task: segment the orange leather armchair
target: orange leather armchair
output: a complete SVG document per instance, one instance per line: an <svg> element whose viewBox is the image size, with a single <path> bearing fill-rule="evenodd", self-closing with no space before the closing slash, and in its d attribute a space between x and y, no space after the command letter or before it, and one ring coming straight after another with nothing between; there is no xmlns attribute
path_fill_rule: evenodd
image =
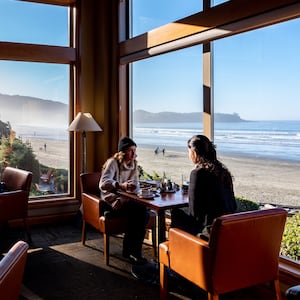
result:
<svg viewBox="0 0 300 300"><path fill-rule="evenodd" d="M104 245L104 261L107 266L109 263L109 239L110 235L124 233L124 231L127 226L127 217L111 217L101 216L101 199L99 196L100 193L99 188L99 182L101 175L100 171L94 173L84 173L80 175L81 181L81 188L82 196L81 194L82 206L83 221L82 228L82 243L84 246L86 239L86 223L91 225L102 233L103 233ZM156 213L150 210L150 216L147 228L152 230L152 241L154 253L156 257Z"/></svg>
<svg viewBox="0 0 300 300"><path fill-rule="evenodd" d="M160 244L159 251L160 273L160 299L167 299L167 268L170 268L202 289L208 292L208 300L218 300L221 294L271 281L274 284L277 300L281 299L280 287L278 277L278 263L280 247L283 232L287 213L284 209L279 208L271 209L232 214L217 218L213 223L210 240L207 242L197 237L176 228L171 228L169 232L169 241Z"/></svg>
<svg viewBox="0 0 300 300"><path fill-rule="evenodd" d="M27 235L29 239L31 239L28 222L27 223L28 203L29 195L32 179L32 172L27 171L11 167L6 167L3 172L2 176L2 180L5 184L6 190L8 190L0 194L0 223L6 222L10 220L23 219L24 224Z"/></svg>
<svg viewBox="0 0 300 300"><path fill-rule="evenodd" d="M0 299L18 300L20 296L21 287L27 256L28 244L22 241L18 241L9 251L0 262Z"/></svg>

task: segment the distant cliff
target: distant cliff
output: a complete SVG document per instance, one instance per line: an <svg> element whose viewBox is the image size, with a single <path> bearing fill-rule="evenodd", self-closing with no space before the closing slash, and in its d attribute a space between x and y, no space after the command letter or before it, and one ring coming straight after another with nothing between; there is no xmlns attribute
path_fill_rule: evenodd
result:
<svg viewBox="0 0 300 300"><path fill-rule="evenodd" d="M168 123L175 122L173 123L180 122L197 122L202 121L202 113L198 112L191 113L187 113L165 112L153 113L142 110L136 110L133 115L133 119L135 123ZM215 122L245 122L245 120L241 119L237 113L230 114L216 113L214 116Z"/></svg>
<svg viewBox="0 0 300 300"><path fill-rule="evenodd" d="M60 102L25 96L13 95L14 96L0 94L0 121L21 124L44 126L62 125L65 126L68 122L68 105ZM165 112L153 113L142 110L136 110L133 115L133 119L135 123L154 123L187 122L202 122L202 113L199 112L187 113ZM237 113L230 114L216 113L214 117L216 122L244 122Z"/></svg>
<svg viewBox="0 0 300 300"><path fill-rule="evenodd" d="M32 125L49 126L58 125L62 124L65 126L68 122L68 105L63 103L50 100L45 100L38 98L24 96L14 95L11 96L9 95L0 94L0 120L4 122Z"/></svg>

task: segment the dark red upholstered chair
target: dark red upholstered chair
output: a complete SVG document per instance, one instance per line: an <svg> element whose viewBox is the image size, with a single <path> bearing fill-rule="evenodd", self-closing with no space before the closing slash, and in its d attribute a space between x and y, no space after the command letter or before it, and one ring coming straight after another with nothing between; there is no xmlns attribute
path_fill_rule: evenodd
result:
<svg viewBox="0 0 300 300"><path fill-rule="evenodd" d="M101 216L101 207L100 203L101 199L99 196L100 193L99 188L99 182L101 175L100 171L93 173L84 173L80 175L81 183L81 193L83 221L82 228L82 243L85 244L86 238L86 223L91 225L102 233L103 233L104 245L104 261L107 266L109 263L109 239L111 235L118 234L122 234L127 226L127 218L123 217L109 217ZM157 244L156 241L156 213L150 210L150 216L149 221L147 225L147 229L151 229L153 249L155 257L156 255Z"/></svg>
<svg viewBox="0 0 300 300"><path fill-rule="evenodd" d="M28 244L23 241L18 241L9 251L0 262L0 299L15 300L20 299L21 285L23 280L23 276L27 257Z"/></svg>
<svg viewBox="0 0 300 300"><path fill-rule="evenodd" d="M27 171L11 167L6 167L3 172L1 181L4 182L6 191L1 193L0 194L0 223L7 222L11 220L22 219L24 223L25 228L29 241L31 239L28 222L27 223L28 206L28 202L30 190L32 179L32 172Z"/></svg>
<svg viewBox="0 0 300 300"><path fill-rule="evenodd" d="M210 238L208 242L186 232L176 228L171 228L169 232L169 241L159 244L160 277L160 299L167 299L167 267L179 274L204 290L208 292L208 300L219 300L219 295L225 293L271 281L275 289L276 299L281 300L281 295L278 276L278 266L280 247L287 214L285 210L280 208L270 209L239 213L223 216L216 219L213 224Z"/></svg>

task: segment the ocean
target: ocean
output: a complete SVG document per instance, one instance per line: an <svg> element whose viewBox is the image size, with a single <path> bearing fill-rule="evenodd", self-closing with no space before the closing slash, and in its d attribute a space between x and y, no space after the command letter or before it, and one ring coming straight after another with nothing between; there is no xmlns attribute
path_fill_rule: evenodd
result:
<svg viewBox="0 0 300 300"><path fill-rule="evenodd" d="M66 127L56 127L34 126L30 126L22 124L13 124L12 122L12 128L16 133L16 137L21 138L25 142L28 138L29 140L32 138L38 139L53 140L68 140L69 132L66 125Z"/></svg>
<svg viewBox="0 0 300 300"><path fill-rule="evenodd" d="M266 158L300 162L300 121L250 121L246 122L226 123L224 122L215 124L215 131L214 142L216 145L218 154L228 154L241 155L259 158ZM202 125L197 123L140 123L134 125L133 132L133 137L137 144L143 146L153 145L154 149L158 147L161 149L171 147L182 147L186 148L187 140L194 135L202 133Z"/></svg>
<svg viewBox="0 0 300 300"><path fill-rule="evenodd" d="M230 155L240 155L257 158L266 158L291 161L300 162L300 121L250 121L244 122L216 123L214 141L217 147L217 151L219 155L225 154ZM202 133L202 124L196 123L140 123L133 126L133 138L139 146L153 146L154 150L157 146L161 149L171 147L186 148L187 140L194 135ZM24 140L33 138L57 140L68 140L68 133L67 128L54 128L27 126L19 126L15 124L13 128L16 132L18 137L20 137Z"/></svg>

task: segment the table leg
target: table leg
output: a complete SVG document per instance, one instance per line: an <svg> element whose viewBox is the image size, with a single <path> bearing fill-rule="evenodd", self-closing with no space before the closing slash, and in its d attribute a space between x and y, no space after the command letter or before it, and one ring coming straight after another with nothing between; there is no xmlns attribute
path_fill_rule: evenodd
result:
<svg viewBox="0 0 300 300"><path fill-rule="evenodd" d="M159 211L158 212L158 222L157 226L158 230L158 236L157 234L158 240L158 245L163 242L166 241L166 232L165 215L165 211L163 210Z"/></svg>

